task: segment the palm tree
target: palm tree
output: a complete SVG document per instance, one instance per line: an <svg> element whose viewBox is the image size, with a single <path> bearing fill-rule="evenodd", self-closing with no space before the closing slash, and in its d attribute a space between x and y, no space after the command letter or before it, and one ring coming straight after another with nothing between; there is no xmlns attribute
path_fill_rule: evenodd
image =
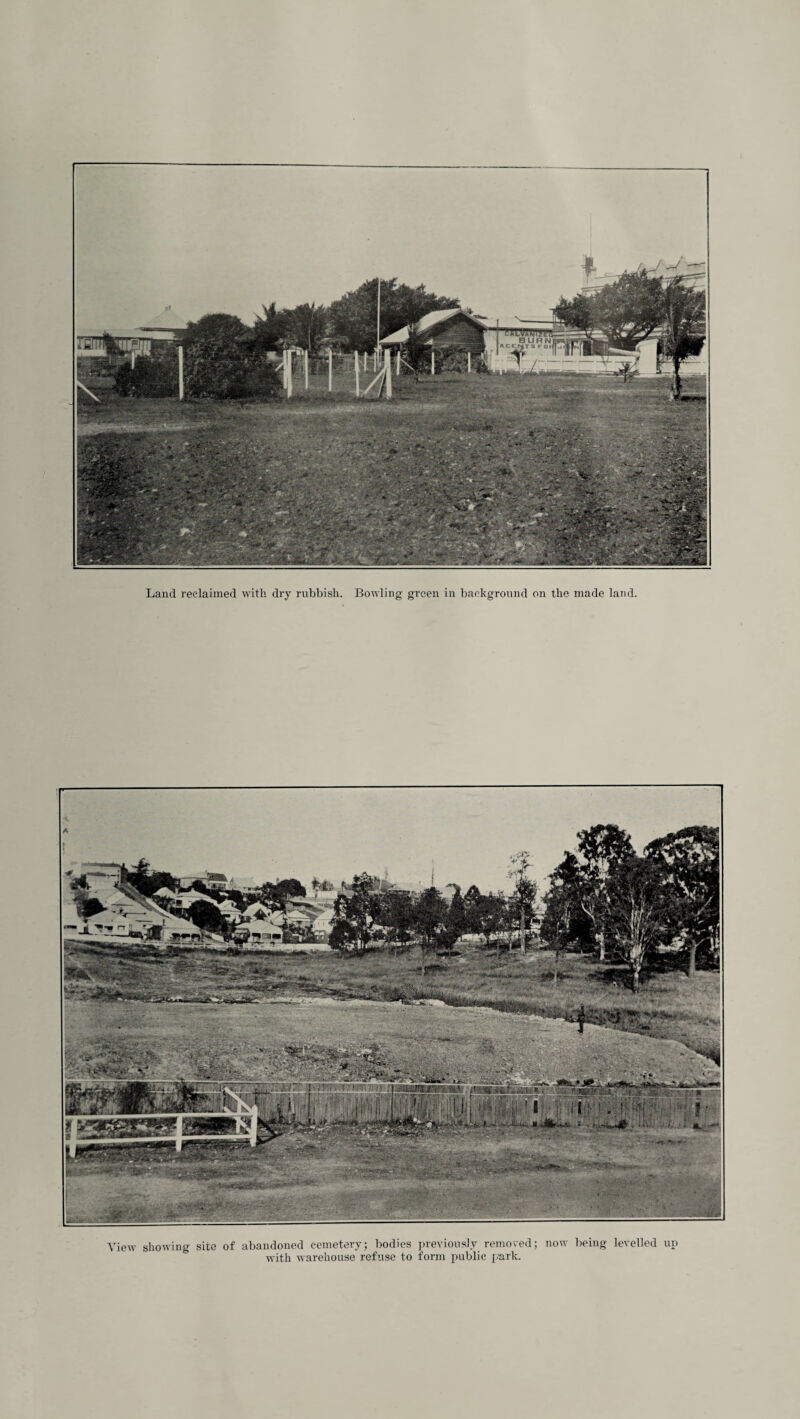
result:
<svg viewBox="0 0 800 1419"><path fill-rule="evenodd" d="M669 396L674 400L681 399L682 385L680 374L680 366L687 357L699 354L705 339L705 292L684 287L681 277L676 277L665 285L663 294L664 302L664 316L661 338L662 350L665 356L672 361L673 372Z"/></svg>

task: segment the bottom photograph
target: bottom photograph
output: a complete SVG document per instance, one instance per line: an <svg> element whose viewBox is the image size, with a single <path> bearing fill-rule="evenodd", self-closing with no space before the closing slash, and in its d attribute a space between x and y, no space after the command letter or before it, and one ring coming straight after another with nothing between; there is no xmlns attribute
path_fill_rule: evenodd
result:
<svg viewBox="0 0 800 1419"><path fill-rule="evenodd" d="M130 1225L715 1219L723 1217L722 1081L721 786L669 785L166 788L65 788L60 792L64 1158L64 1222L68 1225Z"/></svg>

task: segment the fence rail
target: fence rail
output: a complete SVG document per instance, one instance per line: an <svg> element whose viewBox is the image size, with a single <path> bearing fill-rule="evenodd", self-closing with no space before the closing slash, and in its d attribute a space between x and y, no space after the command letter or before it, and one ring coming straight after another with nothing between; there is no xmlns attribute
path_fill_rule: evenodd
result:
<svg viewBox="0 0 800 1419"><path fill-rule="evenodd" d="M229 1118L237 1112L225 1104L226 1093L236 1100L240 1110L253 1109L264 1123L312 1125L428 1122L440 1125L485 1126L543 1126L622 1127L675 1129L717 1127L721 1116L720 1090L716 1087L555 1085L515 1086L475 1083L453 1084L368 1081L343 1083L337 1081L263 1082L233 1081L228 1084L206 1081L177 1085L172 1081L148 1081L147 1108L154 1110L176 1105L188 1087L193 1093L197 1110L217 1102ZM111 1115L130 1081L69 1081L66 1086L67 1114Z"/></svg>
<svg viewBox="0 0 800 1419"><path fill-rule="evenodd" d="M257 1144L258 1108L248 1104L227 1087L223 1087L222 1109L213 1111L183 1110L153 1111L130 1113L98 1111L65 1113L65 1147L73 1159L79 1147L110 1146L127 1146L155 1143L174 1143L176 1152L181 1152L184 1143L202 1141L227 1142L248 1142L252 1148ZM175 1118L174 1130L148 1134L131 1132L129 1136L107 1133L90 1136L80 1134L81 1123L93 1125L134 1121L148 1126L158 1120L167 1120ZM235 1123L235 1133L201 1132L189 1132L186 1128L187 1121L193 1122L200 1119L217 1119ZM235 1105L232 1109L225 1101L226 1097L232 1099Z"/></svg>

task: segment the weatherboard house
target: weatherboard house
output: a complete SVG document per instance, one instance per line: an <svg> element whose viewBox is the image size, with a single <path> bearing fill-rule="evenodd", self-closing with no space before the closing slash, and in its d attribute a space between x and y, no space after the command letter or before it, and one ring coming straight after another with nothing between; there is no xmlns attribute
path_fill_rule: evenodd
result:
<svg viewBox="0 0 800 1419"><path fill-rule="evenodd" d="M416 323L415 332L426 348L433 350L464 350L476 356L482 354L484 349L484 325L480 319L462 308L431 311ZM409 324L381 339L382 348L391 351L407 344L410 334Z"/></svg>
<svg viewBox="0 0 800 1419"><path fill-rule="evenodd" d="M80 327L76 329L76 353L81 359L105 358L114 353L122 355L151 355L154 346L162 346L180 337L186 329L186 322L167 305L160 313L147 322L137 327L118 328Z"/></svg>
<svg viewBox="0 0 800 1419"><path fill-rule="evenodd" d="M552 317L534 318L514 316L492 317L477 315L462 308L432 311L416 323L415 332L425 348L430 350L434 363L437 350L444 354L456 350L467 353L472 361L482 358L486 368L495 373L517 372L524 373L563 367L564 361L574 361L577 368L585 357L599 357L601 365L615 354L609 350L608 340L598 331L588 338L582 331L566 327ZM409 341L411 328L407 325L383 338L381 345L387 352L398 351Z"/></svg>

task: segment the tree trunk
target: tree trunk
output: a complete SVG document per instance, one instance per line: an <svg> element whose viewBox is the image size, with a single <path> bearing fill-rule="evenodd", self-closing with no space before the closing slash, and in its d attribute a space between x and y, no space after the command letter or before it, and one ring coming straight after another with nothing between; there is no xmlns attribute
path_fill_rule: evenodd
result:
<svg viewBox="0 0 800 1419"><path fill-rule="evenodd" d="M672 400L681 400L682 384L680 376L680 360L673 358L673 372L671 384L671 392L670 396Z"/></svg>
<svg viewBox="0 0 800 1419"><path fill-rule="evenodd" d="M641 963L636 962L631 965L632 973L632 990L635 994L638 992L640 983Z"/></svg>
<svg viewBox="0 0 800 1419"><path fill-rule="evenodd" d="M526 942L525 937L526 929L525 912L524 905L521 909L520 930L520 942L521 954L525 956L526 948Z"/></svg>
<svg viewBox="0 0 800 1419"><path fill-rule="evenodd" d="M691 978L696 975L696 963L697 943L693 941L690 945L688 968L687 974Z"/></svg>
<svg viewBox="0 0 800 1419"><path fill-rule="evenodd" d="M598 958L602 963L605 959L605 934L603 930L598 931L598 942L599 954Z"/></svg>

